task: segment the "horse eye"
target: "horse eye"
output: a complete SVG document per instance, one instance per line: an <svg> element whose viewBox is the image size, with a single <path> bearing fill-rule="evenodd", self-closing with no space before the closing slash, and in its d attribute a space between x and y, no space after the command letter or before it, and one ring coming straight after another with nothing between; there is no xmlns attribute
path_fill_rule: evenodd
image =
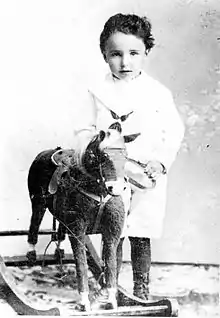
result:
<svg viewBox="0 0 220 318"><path fill-rule="evenodd" d="M95 156L92 156L89 160L90 164L95 164Z"/></svg>

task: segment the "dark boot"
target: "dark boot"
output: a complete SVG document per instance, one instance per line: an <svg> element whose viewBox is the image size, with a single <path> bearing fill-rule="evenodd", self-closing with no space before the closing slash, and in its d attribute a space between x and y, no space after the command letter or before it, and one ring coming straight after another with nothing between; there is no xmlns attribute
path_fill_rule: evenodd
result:
<svg viewBox="0 0 220 318"><path fill-rule="evenodd" d="M151 263L151 249L150 240L149 238L129 237L130 242L131 246L131 258L133 274L133 281L134 285L133 290L133 294L137 297L142 298L140 299L146 300L148 299L149 291L149 275Z"/></svg>

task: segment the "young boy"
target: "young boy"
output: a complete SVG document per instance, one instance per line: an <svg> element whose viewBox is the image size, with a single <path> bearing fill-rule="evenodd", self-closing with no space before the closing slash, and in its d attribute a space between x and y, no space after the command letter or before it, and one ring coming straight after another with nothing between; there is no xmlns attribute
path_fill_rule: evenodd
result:
<svg viewBox="0 0 220 318"><path fill-rule="evenodd" d="M145 172L156 181L156 186L152 189L142 189L132 184L132 195L126 229L124 234L129 237L131 248L131 258L133 273L133 294L145 300L148 299L149 289L148 289L151 260L151 248L150 239L161 237L166 201L167 175L180 147L184 134L184 128L174 104L170 91L157 81L148 76L143 70L144 62L154 44L154 39L151 33L151 25L147 18L131 14L115 14L106 23L100 37L100 48L104 58L111 71L103 81L95 81L89 88L89 93L92 101L86 107L83 113L83 120L76 133L80 143L96 130L105 130L114 122L120 122L123 135L140 134L133 142L126 144L128 155L131 160L126 164L127 175L145 184L147 177L134 161L145 164ZM122 238L118 248L118 257L119 269L122 258Z"/></svg>

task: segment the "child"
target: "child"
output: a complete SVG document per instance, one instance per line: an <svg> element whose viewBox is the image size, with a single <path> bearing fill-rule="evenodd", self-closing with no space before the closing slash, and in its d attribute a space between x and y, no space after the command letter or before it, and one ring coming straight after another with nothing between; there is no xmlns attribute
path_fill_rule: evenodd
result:
<svg viewBox="0 0 220 318"><path fill-rule="evenodd" d="M165 211L167 179L167 173L175 159L184 135L184 128L174 104L170 91L157 81L148 76L143 70L144 61L154 44L154 39L151 33L151 25L147 18L131 14L115 14L106 23L100 37L100 46L103 56L111 71L102 82L94 79L94 83L89 88L91 101L83 111L83 121L77 132L77 137L81 142L96 130L105 130L114 122L120 122L123 135L140 133L136 140L126 145L129 158L146 164L145 170L156 182L156 186L150 190L144 190L132 185L132 195L126 231L125 235L129 237L131 248L131 258L133 273L133 294L145 300L148 299L149 290L148 289L151 260L151 238L159 238L162 232L162 228ZM126 166L128 176L133 176L138 181L144 182L143 170L131 161ZM120 266L122 258L122 238L118 248L118 261ZM125 121L124 115L128 115Z"/></svg>

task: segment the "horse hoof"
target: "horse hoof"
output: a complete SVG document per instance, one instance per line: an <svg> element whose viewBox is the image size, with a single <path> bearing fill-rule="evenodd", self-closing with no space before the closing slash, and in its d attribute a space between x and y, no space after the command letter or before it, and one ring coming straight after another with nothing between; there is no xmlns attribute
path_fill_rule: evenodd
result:
<svg viewBox="0 0 220 318"><path fill-rule="evenodd" d="M114 301L114 303L109 301L102 302L98 301L93 303L91 309L92 307L92 311L107 310L113 310L111 309L117 310L117 305Z"/></svg>
<svg viewBox="0 0 220 318"><path fill-rule="evenodd" d="M65 254L65 253L64 249L56 248L55 252L54 253L54 257L57 262L60 262L63 258L64 260Z"/></svg>
<svg viewBox="0 0 220 318"><path fill-rule="evenodd" d="M85 312L91 311L90 304L88 305L89 304L84 304L79 303L75 306L74 310L75 309L76 311Z"/></svg>
<svg viewBox="0 0 220 318"><path fill-rule="evenodd" d="M114 301L114 303L112 302L108 302L104 305L103 309L108 310L114 309L115 311L117 309L117 305Z"/></svg>
<svg viewBox="0 0 220 318"><path fill-rule="evenodd" d="M95 295L95 298L92 303L92 309L93 311L98 310L104 310L117 309L117 303L116 298L114 299L109 299L109 295L107 290L103 289L102 290L101 289L96 297Z"/></svg>
<svg viewBox="0 0 220 318"><path fill-rule="evenodd" d="M32 266L36 263L37 258L36 251L34 250L27 252L26 256L28 261L28 263L31 267Z"/></svg>

